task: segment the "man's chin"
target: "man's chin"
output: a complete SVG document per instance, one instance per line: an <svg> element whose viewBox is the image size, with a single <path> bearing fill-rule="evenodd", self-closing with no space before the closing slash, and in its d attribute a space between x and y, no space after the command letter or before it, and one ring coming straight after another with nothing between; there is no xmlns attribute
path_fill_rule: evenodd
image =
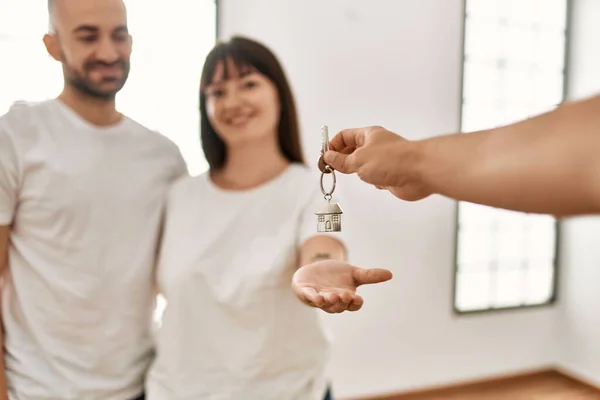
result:
<svg viewBox="0 0 600 400"><path fill-rule="evenodd" d="M116 93L117 92L123 88L125 84L125 81L121 80L113 80L109 81L102 81L94 86L100 91L109 92L111 91Z"/></svg>
<svg viewBox="0 0 600 400"><path fill-rule="evenodd" d="M111 91L91 89L90 88L82 90L81 91L81 87L78 91L87 97L93 98L99 100L111 101L115 99L118 92L119 91Z"/></svg>
<svg viewBox="0 0 600 400"><path fill-rule="evenodd" d="M108 85L104 84L95 86L92 90L89 91L89 94L94 95L99 98L101 98L109 100L113 100L116 96L122 89L124 85L123 83L117 83Z"/></svg>
<svg viewBox="0 0 600 400"><path fill-rule="evenodd" d="M95 97L100 100L111 101L115 100L117 93L113 92L109 92L111 93L98 93Z"/></svg>
<svg viewBox="0 0 600 400"><path fill-rule="evenodd" d="M74 77L68 80L71 87L72 87L83 95L100 100L104 99L107 100L114 100L117 94L125 85L126 79L112 80L97 81L90 79L77 79Z"/></svg>

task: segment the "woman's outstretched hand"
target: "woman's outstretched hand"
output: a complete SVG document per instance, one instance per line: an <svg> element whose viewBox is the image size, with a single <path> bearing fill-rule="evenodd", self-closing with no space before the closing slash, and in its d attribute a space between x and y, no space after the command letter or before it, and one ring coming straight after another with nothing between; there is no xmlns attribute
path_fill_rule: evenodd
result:
<svg viewBox="0 0 600 400"><path fill-rule="evenodd" d="M301 301L310 306L319 308L328 313L340 313L346 311L358 311L363 305L363 298L355 292L360 285L380 283L392 279L392 273L384 269L367 269L356 267L345 262L331 259L319 261L302 266L295 272L292 282L292 288Z"/></svg>

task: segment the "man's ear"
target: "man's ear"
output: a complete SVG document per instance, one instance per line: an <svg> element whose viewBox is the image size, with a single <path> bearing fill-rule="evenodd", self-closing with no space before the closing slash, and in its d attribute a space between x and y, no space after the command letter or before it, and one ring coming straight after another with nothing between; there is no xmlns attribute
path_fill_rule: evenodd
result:
<svg viewBox="0 0 600 400"><path fill-rule="evenodd" d="M54 34L45 34L43 38L43 41L49 55L57 61L61 61L61 56L58 45L56 35Z"/></svg>

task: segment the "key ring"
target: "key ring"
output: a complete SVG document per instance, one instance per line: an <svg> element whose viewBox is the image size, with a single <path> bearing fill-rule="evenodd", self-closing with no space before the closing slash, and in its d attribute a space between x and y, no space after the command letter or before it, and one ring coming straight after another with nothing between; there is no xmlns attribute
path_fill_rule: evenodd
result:
<svg viewBox="0 0 600 400"><path fill-rule="evenodd" d="M336 187L336 178L335 173L333 169L327 165L326 165L324 169L325 170L321 172L320 185L321 190L327 201L331 200L332 196L333 193ZM333 182L332 186L331 191L327 192L325 191L323 183L323 179L325 175L326 174L331 174L333 178Z"/></svg>

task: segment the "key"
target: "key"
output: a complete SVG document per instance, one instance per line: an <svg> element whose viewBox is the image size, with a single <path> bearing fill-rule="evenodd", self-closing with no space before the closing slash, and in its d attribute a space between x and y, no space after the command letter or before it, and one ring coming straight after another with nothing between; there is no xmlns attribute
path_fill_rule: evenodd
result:
<svg viewBox="0 0 600 400"><path fill-rule="evenodd" d="M321 126L321 155L318 162L319 168L321 170L320 187L326 201L316 212L317 218L317 232L341 232L342 226L341 218L343 213L342 209L339 204L335 202L331 202L333 192L335 191L336 185L336 178L334 170L324 163L322 157L329 147L329 138L328 129L326 125ZM323 179L326 174L331 174L333 181L332 187L330 191L325 191Z"/></svg>
<svg viewBox="0 0 600 400"><path fill-rule="evenodd" d="M321 128L321 149L320 156L318 162L318 167L320 171L326 174L330 174L333 170L328 166L326 165L323 159L325 152L329 150L329 134L327 125L323 125Z"/></svg>

